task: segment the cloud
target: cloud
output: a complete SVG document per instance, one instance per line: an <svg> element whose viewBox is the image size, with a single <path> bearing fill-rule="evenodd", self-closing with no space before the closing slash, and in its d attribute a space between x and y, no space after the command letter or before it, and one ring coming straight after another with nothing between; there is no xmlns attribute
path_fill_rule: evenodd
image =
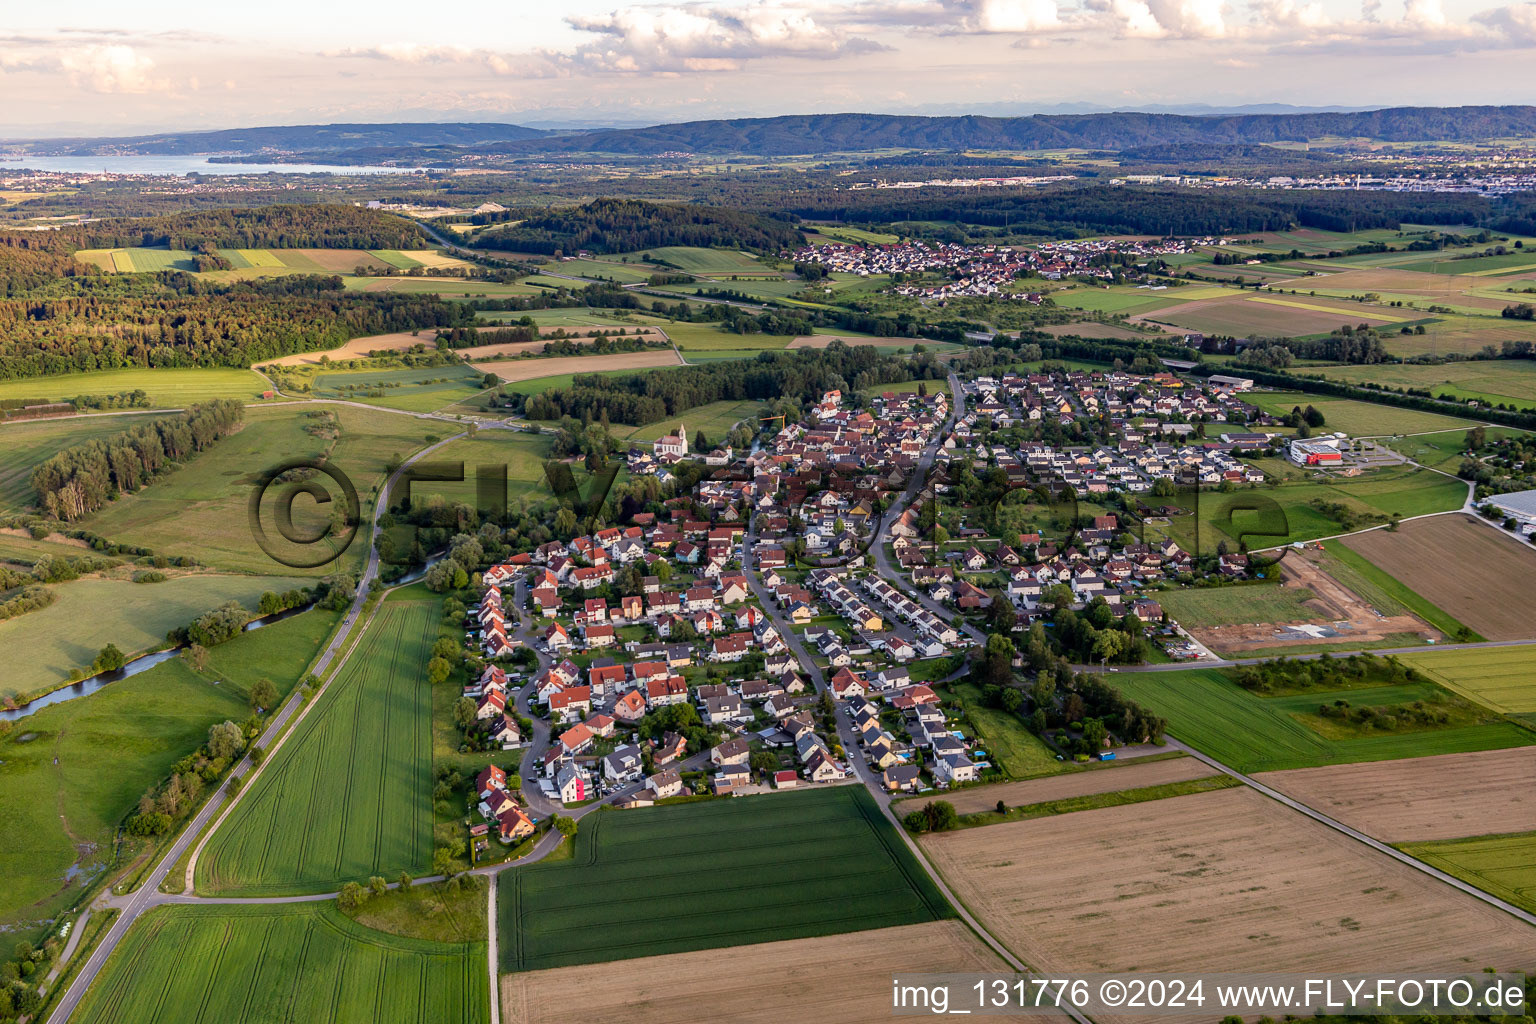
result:
<svg viewBox="0 0 1536 1024"><path fill-rule="evenodd" d="M729 71L749 60L779 57L826 59L885 48L879 44L820 21L808 10L766 2L732 7L704 3L658 6L633 6L598 15L567 17L570 27L598 38L577 48L573 61L588 68L624 72Z"/></svg>
<svg viewBox="0 0 1536 1024"><path fill-rule="evenodd" d="M1506 40L1509 45L1524 46L1536 46L1536 3L1528 2L1481 12L1473 16L1473 21L1485 26Z"/></svg>
<svg viewBox="0 0 1536 1024"><path fill-rule="evenodd" d="M168 91L171 87L169 81L154 76L155 61L139 53L131 46L120 44L87 46L65 51L57 56L57 68L65 73L73 84L100 93L139 94Z"/></svg>

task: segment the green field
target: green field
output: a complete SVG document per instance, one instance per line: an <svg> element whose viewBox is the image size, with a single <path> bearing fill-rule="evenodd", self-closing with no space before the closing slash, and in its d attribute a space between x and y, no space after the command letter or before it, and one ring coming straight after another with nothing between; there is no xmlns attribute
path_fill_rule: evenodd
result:
<svg viewBox="0 0 1536 1024"><path fill-rule="evenodd" d="M1026 728L1019 716L984 704L980 688L972 683L957 683L950 688L961 702L966 715L977 734L976 738L984 745L989 759L1011 779L1024 779L1059 773L1068 769L1044 743Z"/></svg>
<svg viewBox="0 0 1536 1024"><path fill-rule="evenodd" d="M1507 714L1536 713L1536 646L1512 646L1471 650L1424 652L1401 656L1403 661L1419 669L1447 687L1485 706Z"/></svg>
<svg viewBox="0 0 1536 1024"><path fill-rule="evenodd" d="M485 942L447 944L397 936L367 928L344 917L330 902L255 906L167 906L154 909L130 930L71 1019L84 1024L177 1024L194 1021L218 1021L236 1024L276 1021L326 1021L335 1024L401 1024L424 1021L482 1022L488 1020L490 998Z"/></svg>
<svg viewBox="0 0 1536 1024"><path fill-rule="evenodd" d="M1390 444L1394 450L1423 465L1452 473L1460 466L1465 450L1465 430L1452 430L1403 438ZM1510 428L1486 427L1485 432L1488 441L1512 437L1526 437L1529 433Z"/></svg>
<svg viewBox="0 0 1536 1024"><path fill-rule="evenodd" d="M652 275L664 272L664 268L643 264L633 259L627 264L618 257L593 259L577 258L552 261L547 267L551 272L589 278L608 279L622 284L647 282ZM571 285L579 286L579 282L566 282Z"/></svg>
<svg viewBox="0 0 1536 1024"><path fill-rule="evenodd" d="M506 382L500 386L506 391L527 395L536 394L551 390L571 387L576 373L566 373L512 382ZM638 373L643 373L658 369L666 369L672 367L641 367L621 370L601 371L593 371L599 376L606 377L623 376Z"/></svg>
<svg viewBox="0 0 1536 1024"><path fill-rule="evenodd" d="M849 786L616 812L607 810L582 819L572 858L528 865L504 875L499 889L498 932L502 970L522 971L879 928L949 917L954 914L863 787Z"/></svg>
<svg viewBox="0 0 1536 1024"><path fill-rule="evenodd" d="M1457 259L1429 259L1397 265L1397 269L1445 275L1494 276L1511 273L1536 267L1536 253L1526 252L1516 252L1502 255Z"/></svg>
<svg viewBox="0 0 1536 1024"><path fill-rule="evenodd" d="M716 324L677 322L649 315L637 315L631 323L642 325L660 327L685 354L693 351L730 350L780 350L786 348L792 339L786 336L736 334L723 330Z"/></svg>
<svg viewBox="0 0 1536 1024"><path fill-rule="evenodd" d="M136 422L132 417L84 417L54 420L18 421L0 426L0 510L17 511L34 505L35 495L30 483L30 474L35 467L66 447L94 439L111 437L130 427Z"/></svg>
<svg viewBox="0 0 1536 1024"><path fill-rule="evenodd" d="M72 904L103 867L115 861L114 832L144 792L169 774L172 765L206 741L210 726L228 720L240 722L250 715L248 694L256 679L268 678L286 694L304 672L338 619L334 612L309 611L244 634L210 650L207 672L196 674L178 657L80 698L51 705L19 720L8 738L0 739L0 827L9 838L0 854L0 872L8 883L0 889L0 925L46 920ZM132 847L125 847L117 866L132 857Z"/></svg>
<svg viewBox="0 0 1536 1024"><path fill-rule="evenodd" d="M191 555L211 566L258 573L284 572L317 577L338 570L335 561L311 570L292 570L272 560L252 537L247 503L261 472L296 457L316 457L329 453L333 465L352 480L366 515L372 489L384 478L387 460L393 455L407 455L419 448L428 436L446 436L456 429L450 424L425 420L384 410L339 406L299 406L248 409L245 426L209 451L156 480L152 485L110 503L83 523L86 527L115 541L141 545L166 555ZM296 527L306 530L323 521L326 508L302 497L292 505ZM340 568L359 568L367 544L354 541L340 561ZM324 411L335 418L340 434L332 440L323 421L309 415ZM272 503L282 489L269 488Z"/></svg>
<svg viewBox="0 0 1536 1024"><path fill-rule="evenodd" d="M312 393L314 397L345 400L417 412L433 411L480 393L483 372L463 363L433 367L325 372L315 375Z"/></svg>
<svg viewBox="0 0 1536 1024"><path fill-rule="evenodd" d="M1536 831L1430 842L1398 844L1399 848L1414 857L1508 902L1536 913Z"/></svg>
<svg viewBox="0 0 1536 1024"><path fill-rule="evenodd" d="M263 591L285 591L309 582L298 577L207 574L173 577L160 583L142 584L125 579L88 578L50 585L57 597L49 606L0 622L0 649L6 650L10 667L0 680L0 697L53 688L65 682L73 671L88 668L102 647L111 642L127 655L164 644L166 631L185 625L199 615L233 599L254 610Z"/></svg>
<svg viewBox="0 0 1536 1024"><path fill-rule="evenodd" d="M1346 739L1328 739L1303 724L1295 715L1313 713L1319 705L1340 697L1357 706L1394 702L1434 693L1433 684L1357 689L1341 693L1310 693L1287 697L1259 698L1231 682L1219 669L1197 669L1169 672L1121 674L1115 684L1128 696L1168 719L1168 733L1237 770L1245 773L1522 746L1536 742L1536 734L1493 716L1483 724Z"/></svg>
<svg viewBox="0 0 1536 1024"><path fill-rule="evenodd" d="M642 441L652 441L659 437L674 433L679 423L686 425L691 445L694 438L702 434L713 446L723 444L733 427L742 420L755 429L760 425L758 417L763 407L759 402L727 400L696 407L676 417L631 429L617 424L611 432L615 438Z"/></svg>
<svg viewBox="0 0 1536 1024"><path fill-rule="evenodd" d="M1353 437L1416 433L1469 428L1476 422L1450 416L1360 401L1294 392L1253 392L1245 398L1264 411L1279 415L1287 414L1295 407L1313 406L1325 416L1325 424L1317 433L1342 431Z"/></svg>
<svg viewBox="0 0 1536 1024"><path fill-rule="evenodd" d="M887 233L874 232L859 228L839 225L816 225L806 228L832 241L856 244L894 244L900 240L899 236ZM817 241L813 236L812 241Z"/></svg>
<svg viewBox="0 0 1536 1024"><path fill-rule="evenodd" d="M1471 399L1491 404L1512 403L1522 406L1536 405L1536 363L1528 360L1503 359L1454 362L1439 365L1405 364L1379 366L1340 366L1297 368L1296 373L1324 376L1330 379L1352 383L1370 382L1390 387L1426 389L1436 396L1460 400Z"/></svg>
<svg viewBox="0 0 1536 1024"><path fill-rule="evenodd" d="M476 494L476 466L507 466L508 497L552 497L552 492L547 485L544 467L553 443L552 435L495 429L478 431L474 436L453 441L438 449L431 457L432 462L464 462L464 482L420 482L412 485L413 501L418 502L436 494L450 500L475 504ZM576 468L578 480L582 479L580 468ZM404 496L397 493L395 501Z"/></svg>
<svg viewBox="0 0 1536 1024"><path fill-rule="evenodd" d="M1298 621L1314 618L1316 614L1302 605L1313 596L1309 589L1294 586L1286 587L1265 583L1160 591L1154 595L1169 616L1187 628L1197 629L1233 625Z"/></svg>
<svg viewBox="0 0 1536 1024"><path fill-rule="evenodd" d="M626 254L633 264L646 255L689 273L714 276L737 274L775 275L779 274L758 261L756 257L733 249L723 249L683 246L665 246L609 257L620 261Z"/></svg>
<svg viewBox="0 0 1536 1024"><path fill-rule="evenodd" d="M206 846L196 866L197 891L227 895L261 895L333 891L347 881L364 881L375 873L391 877L404 870L425 874L432 856L431 691L424 677L430 646L437 636L437 602L384 602L353 655Z"/></svg>
<svg viewBox="0 0 1536 1024"><path fill-rule="evenodd" d="M64 400L80 396L104 396L139 390L145 391L153 407L177 407L218 397L255 401L269 385L258 375L248 369L230 368L202 369L139 368L95 371L0 381L0 399L33 399ZM116 417L119 423L134 421Z"/></svg>

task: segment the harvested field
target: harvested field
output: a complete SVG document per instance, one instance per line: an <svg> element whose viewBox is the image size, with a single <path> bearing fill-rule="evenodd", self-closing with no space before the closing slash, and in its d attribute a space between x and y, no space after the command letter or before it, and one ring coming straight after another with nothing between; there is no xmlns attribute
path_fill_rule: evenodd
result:
<svg viewBox="0 0 1536 1024"><path fill-rule="evenodd" d="M1452 754L1361 764L1332 766L1260 774L1258 780L1378 839L1388 842L1452 839L1492 832L1536 830L1536 793L1529 784L1536 775L1536 752L1527 747L1505 750Z"/></svg>
<svg viewBox="0 0 1536 1024"><path fill-rule="evenodd" d="M992 972L1006 969L1004 964L959 921L941 921L837 935L642 958L622 965L596 964L504 975L501 980L502 1020L508 1024L563 1024L570 1019L568 997L579 992L585 1020L622 1020L630 1024L667 1024L700 1018L700 1007L708 1007L709 1020L775 1024L789 1019L876 1023L890 1020L889 979L894 972Z"/></svg>
<svg viewBox="0 0 1536 1024"><path fill-rule="evenodd" d="M1037 971L1239 971L1243 970L1361 972L1376 970L1479 969L1528 970L1536 965L1536 930L1244 787L923 837L921 845L963 901L1004 945Z"/></svg>
<svg viewBox="0 0 1536 1024"><path fill-rule="evenodd" d="M1280 564L1283 576L1282 588L1311 595L1295 607L1310 614L1304 618L1294 617L1275 622L1220 625L1197 629L1180 620L1200 641L1224 654L1295 647L1300 652L1311 646L1348 642L1365 645L1408 634L1417 634L1427 640L1441 638L1442 634L1422 619L1411 614L1384 615L1316 564L1317 552L1290 552ZM1309 632L1282 628L1284 624L1320 627ZM1227 590L1210 591L1219 596Z"/></svg>
<svg viewBox="0 0 1536 1024"><path fill-rule="evenodd" d="M262 366L283 366L318 365L323 357L327 357L333 362L352 359L365 358L373 351L405 351L418 344L435 347L435 331L418 331L355 338L340 347L320 352L298 353L263 362Z"/></svg>
<svg viewBox="0 0 1536 1024"><path fill-rule="evenodd" d="M570 373L581 373L682 365L681 360L674 350L649 350L639 352L594 356L581 356L499 361L476 364L476 370L494 373L504 381L512 382Z"/></svg>
<svg viewBox="0 0 1536 1024"><path fill-rule="evenodd" d="M1044 778L961 789L945 798L962 814L993 810L999 800L1012 807L1165 784L1201 778L1214 774L1214 770L1192 756L1163 760L1117 762L1111 767ZM920 796L902 810L910 810L929 798Z"/></svg>
<svg viewBox="0 0 1536 1024"><path fill-rule="evenodd" d="M1346 538L1343 543L1459 621L1491 640L1526 639L1536 632L1530 609L1536 605L1536 551L1493 527L1463 515L1447 515L1407 522L1396 532L1377 530Z"/></svg>

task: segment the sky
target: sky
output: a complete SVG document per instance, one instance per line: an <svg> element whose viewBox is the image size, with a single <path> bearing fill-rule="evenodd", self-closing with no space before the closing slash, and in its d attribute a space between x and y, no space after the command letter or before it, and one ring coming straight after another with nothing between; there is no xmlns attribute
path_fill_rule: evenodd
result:
<svg viewBox="0 0 1536 1024"><path fill-rule="evenodd" d="M704 118L849 111L904 113L1025 113L1075 103L1116 110L1187 104L1357 107L1532 102L1536 48L1536 0L821 0L662 0L456 0L451 4L269 0L256 4L72 0L64 5L10 3L0 26L0 136L122 135L148 131L347 121L444 120L585 123L653 123Z"/></svg>

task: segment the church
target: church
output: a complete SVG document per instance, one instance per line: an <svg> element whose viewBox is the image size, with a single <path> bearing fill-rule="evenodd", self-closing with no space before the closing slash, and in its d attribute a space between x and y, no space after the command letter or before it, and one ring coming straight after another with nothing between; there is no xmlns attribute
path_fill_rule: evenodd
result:
<svg viewBox="0 0 1536 1024"><path fill-rule="evenodd" d="M680 423L676 435L663 436L655 442L654 451L658 459L664 458L673 460L685 457L688 452L688 445L685 426Z"/></svg>

